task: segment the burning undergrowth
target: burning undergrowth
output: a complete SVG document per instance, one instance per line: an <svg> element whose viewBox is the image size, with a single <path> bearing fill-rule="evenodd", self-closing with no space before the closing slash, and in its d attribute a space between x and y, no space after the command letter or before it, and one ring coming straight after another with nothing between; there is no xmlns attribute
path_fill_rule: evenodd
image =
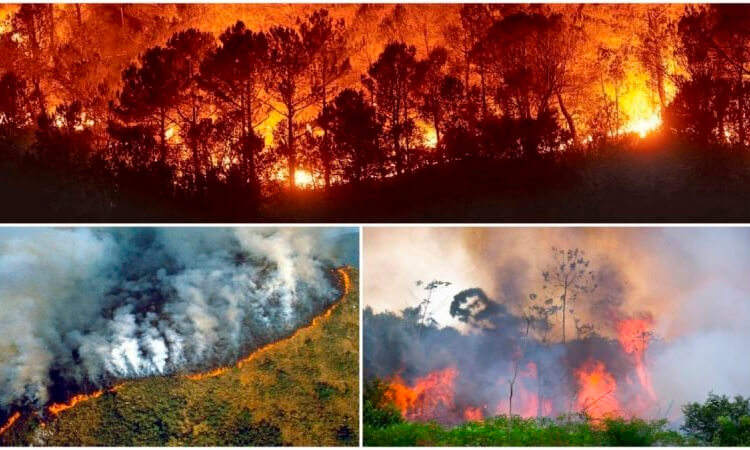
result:
<svg viewBox="0 0 750 450"><path fill-rule="evenodd" d="M738 357L750 341L748 289L750 234L747 229L686 228L408 228L365 231L365 269L368 274L365 297L368 308L364 315L364 373L367 383L378 379L391 386L386 394L409 420L451 424L511 413L525 417L574 417L583 414L596 419L611 415L681 422L683 405L704 400L708 393L732 396L750 393L750 359ZM428 273L453 284L413 282Z"/></svg>
<svg viewBox="0 0 750 450"><path fill-rule="evenodd" d="M619 322L622 332L615 340L595 333L561 343L543 342L526 331L533 327L533 321L510 312L505 306L490 299L482 290L472 289L456 294L451 305L451 313L474 325L469 333L420 323L419 309L405 309L402 316L388 313L374 314L369 309L364 313L365 371L367 379L378 378L389 383L385 397L395 405L406 419L417 421L437 421L445 425L509 414L525 417L550 417L585 414L594 419L617 415L650 417L665 413L663 406L653 393L647 366L648 352L658 350L658 341L650 348L652 340L647 319L629 318Z"/></svg>
<svg viewBox="0 0 750 450"><path fill-rule="evenodd" d="M167 229L5 229L0 236L0 329L4 330L0 348L0 416L9 418L20 409L36 409L54 402L64 404L80 394L116 388L119 380L204 370L233 363L258 348L292 333L340 298L340 288L335 270L339 256L332 230L235 228Z"/></svg>

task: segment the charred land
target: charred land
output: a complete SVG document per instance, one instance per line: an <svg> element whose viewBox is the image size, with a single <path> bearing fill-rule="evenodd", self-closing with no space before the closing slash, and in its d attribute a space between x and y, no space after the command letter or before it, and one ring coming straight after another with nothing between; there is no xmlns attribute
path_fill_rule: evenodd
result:
<svg viewBox="0 0 750 450"><path fill-rule="evenodd" d="M745 5L273 5L69 5L4 5L0 11L0 197L2 217L8 220L266 220L466 220L698 220L746 220L750 215L745 198L749 174L747 82L749 8Z"/></svg>

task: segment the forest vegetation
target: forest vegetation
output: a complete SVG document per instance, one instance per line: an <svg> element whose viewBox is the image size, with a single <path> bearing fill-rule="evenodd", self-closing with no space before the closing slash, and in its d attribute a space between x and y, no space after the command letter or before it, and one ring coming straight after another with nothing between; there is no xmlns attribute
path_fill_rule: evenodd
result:
<svg viewBox="0 0 750 450"><path fill-rule="evenodd" d="M358 270L347 269L352 285L348 293L319 321L275 345L241 366L203 374L166 376L127 381L95 397L90 398L58 413L33 414L19 419L0 435L2 445L97 446L250 446L302 445L355 446L359 443L359 306Z"/></svg>
<svg viewBox="0 0 750 450"><path fill-rule="evenodd" d="M748 163L748 61L750 57L750 8L745 5L501 5L210 5L24 4L0 9L0 202L5 219L241 220L406 219L546 220L561 217L571 219L747 219Z"/></svg>

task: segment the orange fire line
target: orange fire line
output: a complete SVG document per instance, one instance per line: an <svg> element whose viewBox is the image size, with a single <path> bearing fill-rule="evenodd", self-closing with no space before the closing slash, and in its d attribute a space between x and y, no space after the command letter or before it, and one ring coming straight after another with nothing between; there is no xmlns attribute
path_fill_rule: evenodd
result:
<svg viewBox="0 0 750 450"><path fill-rule="evenodd" d="M329 317L342 299L349 293L351 282L349 275L346 271L346 267L336 269L341 277L344 292L339 300L331 306L323 313L315 317L309 325L298 329L291 336L276 342L267 345L255 351L245 358L237 362L236 366L241 367L248 363L260 354L265 352L277 345L292 339L303 331L317 326L320 321ZM72 397L66 403L54 403L47 408L50 414L57 415L64 411L73 407L82 402L99 397L106 392L114 392L124 384L120 384L111 388L98 390L89 394L78 394ZM221 367L204 373L184 376L188 379L196 380L220 375L228 371L229 367ZM0 430L0 435L12 426L20 417L21 413L15 412Z"/></svg>
<svg viewBox="0 0 750 450"><path fill-rule="evenodd" d="M106 392L114 392L123 385L119 384L111 388L98 390L89 394L79 394L72 397L65 403L54 403L48 407L48 411L53 415L57 415L66 410L71 408L80 403L91 399L98 398Z"/></svg>
<svg viewBox="0 0 750 450"><path fill-rule="evenodd" d="M15 412L9 419L1 428L0 426L0 435L1 435L6 431L19 419L21 415L19 412Z"/></svg>
<svg viewBox="0 0 750 450"><path fill-rule="evenodd" d="M349 293L351 282L349 275L346 271L346 268L338 268L337 271L341 277L343 288L343 293L340 299L318 316L314 317L309 325L299 328L291 335L283 339L268 344L256 350L246 357L240 360L236 363L236 367L240 368L249 363L262 354L273 348L294 338L304 331L315 327L323 320L329 317L342 299ZM190 380L197 380L214 377L218 376L228 371L231 367L220 367L210 371L184 376Z"/></svg>

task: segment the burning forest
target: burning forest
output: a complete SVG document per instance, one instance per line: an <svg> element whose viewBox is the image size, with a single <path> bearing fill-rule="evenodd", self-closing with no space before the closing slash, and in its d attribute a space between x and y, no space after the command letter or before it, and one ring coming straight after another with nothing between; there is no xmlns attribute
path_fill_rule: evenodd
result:
<svg viewBox="0 0 750 450"><path fill-rule="evenodd" d="M744 291L750 236L745 229L525 229L503 228L475 229L389 229L367 229L365 236L365 267L368 273L364 330L364 371L371 411L364 441L379 445L395 445L399 421L440 425L429 433L445 434L445 439L425 437L424 445L478 445L457 439L466 423L478 423L487 430L532 427L570 427L583 423L607 437L618 427L643 427L654 438L646 444L718 443L712 433L698 439L694 418L702 401L719 402L735 396L740 414L732 417L738 429L750 430L750 407L744 397L750 392L750 366L735 355L750 339L744 323L750 318L750 304ZM425 270L442 278L414 284L405 278L410 275L417 279ZM481 441L481 445L529 445L508 435L508 441ZM587 445L643 445L627 441L590 441ZM538 445L578 445L563 441L533 441ZM725 438L725 446L746 442ZM390 407L395 419L383 419ZM483 282L487 290L468 286ZM385 238L393 244L383 248ZM380 265L390 259L390 268ZM398 288L406 291L396 298Z"/></svg>
<svg viewBox="0 0 750 450"><path fill-rule="evenodd" d="M21 229L5 228L0 235L0 301L3 305L0 322L5 337L0 349L0 440L17 428L10 442L71 444L89 442L74 433L63 440L57 420L100 399L110 402L137 389L132 383L142 380L147 387L150 382L193 386L201 380L223 376L229 392L243 392L242 383L229 381L240 371L258 371L256 359L264 361L304 334L320 335L319 329L352 293L351 269L356 251L356 231L344 229L242 228L35 228ZM129 445L166 444L143 434ZM162 393L149 394L154 404L158 404L175 388L164 388ZM257 424L250 418L250 409L243 425L258 435ZM141 418L157 424L164 419L142 411ZM107 445L127 445L123 434ZM167 414L182 414L178 401ZM349 415L356 419L356 407L350 405ZM216 438L211 445L231 445ZM356 369L356 354L350 364ZM279 439L292 439L282 434Z"/></svg>
<svg viewBox="0 0 750 450"><path fill-rule="evenodd" d="M150 217L162 219L295 220L416 218L493 220L663 217L747 219L748 116L747 78L750 7L746 5L546 4L317 5L209 4L28 4L0 6L0 194L0 216L56 220Z"/></svg>

